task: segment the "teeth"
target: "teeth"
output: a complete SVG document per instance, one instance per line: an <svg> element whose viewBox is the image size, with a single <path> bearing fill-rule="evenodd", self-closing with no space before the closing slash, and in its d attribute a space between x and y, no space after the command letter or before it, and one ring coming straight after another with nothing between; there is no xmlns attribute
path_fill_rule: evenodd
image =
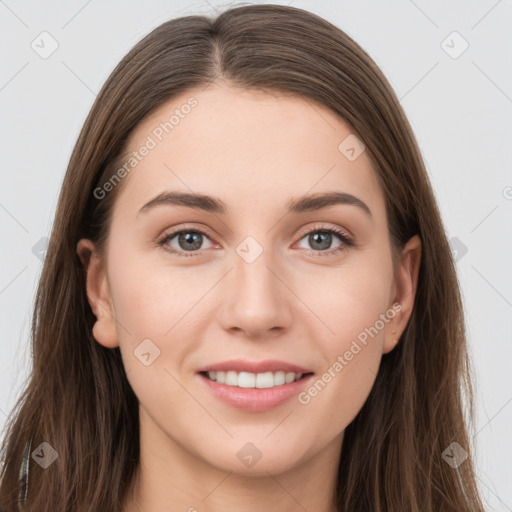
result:
<svg viewBox="0 0 512 512"><path fill-rule="evenodd" d="M209 379L223 384L245 388L270 388L281 385L288 384L300 379L303 375L302 373L286 372L282 371L259 373L258 374L247 372L225 371L211 371L207 373Z"/></svg>

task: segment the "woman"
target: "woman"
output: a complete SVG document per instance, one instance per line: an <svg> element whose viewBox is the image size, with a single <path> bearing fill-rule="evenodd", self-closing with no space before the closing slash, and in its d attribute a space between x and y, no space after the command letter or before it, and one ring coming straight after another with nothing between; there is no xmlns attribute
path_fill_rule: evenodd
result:
<svg viewBox="0 0 512 512"><path fill-rule="evenodd" d="M12 413L4 443L0 506L6 510L49 511L263 510L368 511L481 511L463 411L461 383L472 406L471 384L459 287L440 214L413 133L394 92L371 58L339 28L304 10L274 5L254 5L229 9L213 20L200 16L182 17L158 26L126 55L103 86L80 134L65 177L38 292L32 329L34 366L31 380Z"/></svg>

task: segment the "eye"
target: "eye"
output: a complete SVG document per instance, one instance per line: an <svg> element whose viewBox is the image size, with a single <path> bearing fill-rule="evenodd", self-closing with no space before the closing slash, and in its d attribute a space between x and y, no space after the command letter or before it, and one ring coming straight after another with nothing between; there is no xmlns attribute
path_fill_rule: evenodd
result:
<svg viewBox="0 0 512 512"><path fill-rule="evenodd" d="M171 233L167 233L158 241L158 245L162 246L167 250L174 254L187 257L196 255L197 251L201 249L202 243L204 238L209 239L208 235L199 229L193 228L195 229L182 229ZM175 243L179 246L178 247L171 245L172 239L176 239Z"/></svg>
<svg viewBox="0 0 512 512"><path fill-rule="evenodd" d="M315 226L300 237L300 242L307 237L307 241L314 249L307 251L307 255L319 256L332 255L348 248L356 245L352 238L341 230L337 228L320 226ZM178 256L190 257L200 254L201 249L206 249L202 246L204 239L211 242L209 236L202 230L195 228L183 228L170 233L166 233L157 241L157 245L164 247L164 249ZM333 235L341 241L340 245L330 250L333 239Z"/></svg>
<svg viewBox="0 0 512 512"><path fill-rule="evenodd" d="M315 227L306 232L301 239L301 241L305 239L307 243L309 243L313 250L308 251L308 254L316 256L332 255L351 247L355 246L354 241L344 232L337 228L331 228L315 226ZM333 241L333 236L342 242L332 250L330 247Z"/></svg>

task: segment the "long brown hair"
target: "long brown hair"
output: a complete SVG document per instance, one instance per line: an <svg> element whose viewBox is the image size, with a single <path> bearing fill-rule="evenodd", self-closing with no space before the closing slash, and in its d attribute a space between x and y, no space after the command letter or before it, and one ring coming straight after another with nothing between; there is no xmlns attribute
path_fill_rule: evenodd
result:
<svg viewBox="0 0 512 512"><path fill-rule="evenodd" d="M382 72L364 50L338 27L303 9L274 5L252 5L229 9L213 19L202 16L187 16L165 22L140 41L119 63L98 95L74 148L62 187L47 254L37 292L32 327L33 368L29 382L10 415L1 454L0 509L35 511L120 511L122 499L130 485L139 461L138 402L127 380L118 348L106 349L91 336L95 319L86 297L83 267L76 253L77 240L88 237L101 247L107 238L112 208L122 183L100 201L93 192L113 175L133 129L161 104L185 90L221 79L244 88L296 95L319 102L338 114L364 143L385 194L390 240L396 253L415 233L422 239L422 255L413 314L396 348L384 356L370 397L345 432L337 488L337 505L342 512L394 511L451 512L484 510L478 494L466 425L473 420L473 397L461 298L454 264L436 201L414 135L395 94ZM34 450L46 441L59 456L47 470L31 461L27 492L20 482L20 472L26 448ZM444 461L442 453L454 441L470 454L456 469ZM27 494L23 504L18 497Z"/></svg>

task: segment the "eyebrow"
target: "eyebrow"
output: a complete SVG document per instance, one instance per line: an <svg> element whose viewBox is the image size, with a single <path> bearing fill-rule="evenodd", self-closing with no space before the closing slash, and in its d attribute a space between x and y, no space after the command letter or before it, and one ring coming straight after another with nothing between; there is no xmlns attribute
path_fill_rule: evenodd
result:
<svg viewBox="0 0 512 512"><path fill-rule="evenodd" d="M211 213L226 215L228 211L226 204L219 198L197 193L193 193L172 191L167 191L158 195L143 206L139 211L139 215L157 206L166 205L184 206L189 208L201 210ZM315 211L337 204L355 206L361 209L370 217L373 217L370 208L360 199L350 194L342 192L328 192L326 193L317 193L295 198L291 198L286 204L286 213L301 213Z"/></svg>

